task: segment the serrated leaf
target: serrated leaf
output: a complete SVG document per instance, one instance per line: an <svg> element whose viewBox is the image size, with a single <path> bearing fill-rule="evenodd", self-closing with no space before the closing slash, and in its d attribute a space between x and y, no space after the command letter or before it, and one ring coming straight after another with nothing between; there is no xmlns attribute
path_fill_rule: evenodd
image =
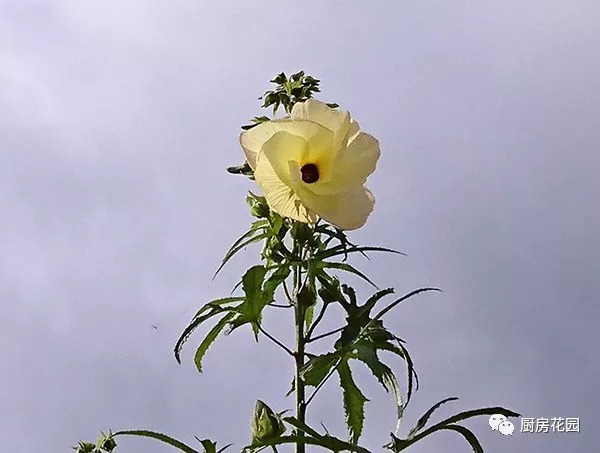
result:
<svg viewBox="0 0 600 453"><path fill-rule="evenodd" d="M195 354L194 361L199 373L202 373L202 360L207 351L217 337L235 315L235 313L229 313L222 318L208 333L204 339L199 346Z"/></svg>
<svg viewBox="0 0 600 453"><path fill-rule="evenodd" d="M356 358L366 364L378 381L387 392L392 391L395 400L397 417L396 432L398 432L403 414L404 408L401 391L396 378L393 372L388 366L381 362L377 354L376 350L368 346L357 346L356 349L357 353Z"/></svg>
<svg viewBox="0 0 600 453"><path fill-rule="evenodd" d="M302 379L306 385L315 387L319 385L340 359L339 354L333 353L326 354L314 357L307 361L300 371Z"/></svg>
<svg viewBox="0 0 600 453"><path fill-rule="evenodd" d="M436 410L441 406L447 402L452 401L458 400L458 397L450 397L440 401L434 405L428 410L425 413L417 422L414 428L411 429L406 437L410 438L417 432L423 428L424 428L427 422L435 410Z"/></svg>
<svg viewBox="0 0 600 453"><path fill-rule="evenodd" d="M500 407L488 407L484 408L462 412L455 415L444 420L436 425L443 425L452 424L471 418L482 415L488 415L501 414L507 417L520 417L520 414L510 410Z"/></svg>
<svg viewBox="0 0 600 453"><path fill-rule="evenodd" d="M304 436L290 435L288 436L282 436L277 438L255 443L244 447L243 451L253 451L258 448L269 446L273 446L287 444L291 444L295 445L301 442L306 445L318 446L334 452L341 452L346 451L358 453L370 453L369 450L362 447L352 445L339 439L329 436L324 436L321 438L316 438L309 436Z"/></svg>
<svg viewBox="0 0 600 453"><path fill-rule="evenodd" d="M343 400L345 415L345 419L349 434L350 442L356 444L362 433L364 418L364 406L368 399L362 393L353 380L351 371L347 360L342 360L338 365L337 371L340 377L340 382L343 392Z"/></svg>
<svg viewBox="0 0 600 453"><path fill-rule="evenodd" d="M407 299L416 295L423 292L432 291L437 291L441 292L441 290L437 288L430 287L422 288L410 292L401 297L379 312L372 320L377 320L384 316L388 312L400 303Z"/></svg>
<svg viewBox="0 0 600 453"><path fill-rule="evenodd" d="M249 231L236 240L227 252L224 257L221 264L213 276L213 280L226 264L237 252L251 244L257 242L270 236L270 232L264 231L264 229L269 224L267 220L260 220L253 223Z"/></svg>
<svg viewBox="0 0 600 453"><path fill-rule="evenodd" d="M474 433L467 428L459 425L448 425L442 428L442 429L455 431L461 434L470 445L475 453L484 453L483 447L482 447Z"/></svg>
<svg viewBox="0 0 600 453"><path fill-rule="evenodd" d="M342 292L348 297L350 301L350 305L353 307L357 307L357 301L356 294L354 288L353 288L346 284L341 284Z"/></svg>
<svg viewBox="0 0 600 453"><path fill-rule="evenodd" d="M318 260L322 260L336 256L342 255L346 255L351 253L360 252L365 252L376 251L387 252L401 255L405 256L405 253L389 248L379 247L359 246L343 248L339 248L339 246L335 246L330 249L325 250L316 254L314 258Z"/></svg>
<svg viewBox="0 0 600 453"><path fill-rule="evenodd" d="M147 430L123 430L125 431L120 431L114 434L114 436L126 435L142 437L151 438L162 442L176 448L185 453L201 453L196 450L177 440L167 435Z"/></svg>
<svg viewBox="0 0 600 453"><path fill-rule="evenodd" d="M356 275L364 280L370 284L377 289L378 289L377 285L370 279L364 274L352 266L346 263L320 261L316 266L323 268L341 270Z"/></svg>
<svg viewBox="0 0 600 453"><path fill-rule="evenodd" d="M405 409L409 403L411 399L413 392L413 388L418 389L418 377L416 372L414 366L412 359L408 351L401 341L398 341L398 346L402 352L405 361L407 366L407 378L408 384L406 401L404 405Z"/></svg>
<svg viewBox="0 0 600 453"><path fill-rule="evenodd" d="M337 278L328 276L326 273L322 272L316 275L317 280L321 283L321 288L317 291L323 303L328 304L334 302L339 302L342 304L346 303L340 287L339 281Z"/></svg>
<svg viewBox="0 0 600 453"><path fill-rule="evenodd" d="M261 265L256 265L248 269L242 278L242 288L245 294L245 299L238 309L238 317L231 322L231 331L247 323L251 323L255 336L256 341L258 341L258 327L260 323L262 311L266 305L270 302L262 287L266 273L266 268Z"/></svg>
<svg viewBox="0 0 600 453"><path fill-rule="evenodd" d="M245 300L253 304L263 302L263 297L262 286L266 273L266 268L261 265L256 265L247 270L242 279L242 286L245 296Z"/></svg>
<svg viewBox="0 0 600 453"><path fill-rule="evenodd" d="M264 291L266 296L269 300L270 303L274 296L276 289L280 285L286 280L289 275L291 271L290 267L286 264L282 264L273 272L265 282L264 287Z"/></svg>
<svg viewBox="0 0 600 453"><path fill-rule="evenodd" d="M387 288L377 292L370 297L365 303L365 304L360 307L358 316L361 317L366 316L370 316L371 311L379 300L388 295L394 293L394 288Z"/></svg>
<svg viewBox="0 0 600 453"><path fill-rule="evenodd" d="M243 301L245 297L228 297L214 300L204 305L196 314L188 326L184 330L177 341L174 348L174 354L178 363L181 363L180 356L181 349L193 331L197 328L204 322L212 317L217 315L226 311L235 311L239 306L239 305L232 307L222 307L224 305L235 302ZM209 310L209 313L204 313Z"/></svg>
<svg viewBox="0 0 600 453"><path fill-rule="evenodd" d="M392 442L385 447L396 453L404 450L418 441L438 431L447 430L455 431L462 435L472 448L474 453L484 453L483 448L474 433L465 427L460 425L451 424L449 425L440 425L428 430L427 434L418 436L414 438L404 439L400 439L391 434Z"/></svg>

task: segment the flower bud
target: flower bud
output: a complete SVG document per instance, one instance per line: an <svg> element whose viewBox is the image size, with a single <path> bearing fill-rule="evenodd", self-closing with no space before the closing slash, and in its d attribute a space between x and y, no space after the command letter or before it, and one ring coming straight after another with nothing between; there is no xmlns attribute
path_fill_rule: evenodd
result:
<svg viewBox="0 0 600 453"><path fill-rule="evenodd" d="M282 421L265 403L260 400L257 400L251 421L252 439L253 443L263 441L280 436L286 431Z"/></svg>
<svg viewBox="0 0 600 453"><path fill-rule="evenodd" d="M246 199L247 203L250 207L251 215L258 218L269 218L270 210L265 198L261 197L251 194Z"/></svg>
<svg viewBox="0 0 600 453"><path fill-rule="evenodd" d="M107 435L103 434L98 440L97 444L99 448L101 448L107 452L111 452L115 449L117 445L114 439L110 433Z"/></svg>
<svg viewBox="0 0 600 453"><path fill-rule="evenodd" d="M301 222L294 222L293 226L291 230L291 234L292 238L296 240L300 244L304 244L311 239L313 233L311 229L308 224Z"/></svg>
<svg viewBox="0 0 600 453"><path fill-rule="evenodd" d="M94 453L96 450L96 445L88 442L84 442L80 441L77 446L72 448L77 452L75 453Z"/></svg>

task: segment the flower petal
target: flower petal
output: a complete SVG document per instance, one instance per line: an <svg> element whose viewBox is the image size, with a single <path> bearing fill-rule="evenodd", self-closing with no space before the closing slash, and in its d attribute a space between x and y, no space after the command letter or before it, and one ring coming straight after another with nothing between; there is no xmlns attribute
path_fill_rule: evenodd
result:
<svg viewBox="0 0 600 453"><path fill-rule="evenodd" d="M317 218L301 201L292 187L282 181L265 153L259 153L255 169L255 178L257 183L262 190L267 202L271 209L282 216L308 223L312 223L316 222Z"/></svg>
<svg viewBox="0 0 600 453"><path fill-rule="evenodd" d="M358 132L352 139L346 148L341 150L333 167L331 180L321 183L317 183L307 187L316 194L333 194L347 191L351 188L364 184L368 176L373 173L380 155L379 141L370 135L363 132Z"/></svg>
<svg viewBox="0 0 600 453"><path fill-rule="evenodd" d="M329 195L317 195L302 187L298 193L303 204L310 210L325 220L341 229L348 230L358 229L364 225L368 217L373 210L375 201L374 197L370 190L364 186L358 186L348 191Z"/></svg>
<svg viewBox="0 0 600 453"><path fill-rule="evenodd" d="M300 177L299 163L305 161L309 152L309 143L303 138L285 131L279 131L263 144L261 156L264 155L281 181L291 187L293 187L298 184Z"/></svg>
<svg viewBox="0 0 600 453"><path fill-rule="evenodd" d="M258 155L261 151L264 144L278 132L285 131L298 136L302 137L308 141L322 142L324 140L318 137L328 136L328 130L323 126L311 121L294 121L287 118L285 119L271 120L259 124L251 129L244 131L240 134L240 143L245 152L247 161L252 168L255 169Z"/></svg>
<svg viewBox="0 0 600 453"><path fill-rule="evenodd" d="M292 120L306 120L318 123L330 130L334 133L334 151L338 151L341 147L342 142L347 138L350 127L350 113L343 111L339 111L329 107L325 103L312 99L294 105L290 116Z"/></svg>
<svg viewBox="0 0 600 453"><path fill-rule="evenodd" d="M261 149L263 144L279 131L282 130L281 123L285 121L291 121L288 119L283 119L281 120L273 120L264 122L257 125L248 130L244 131L240 134L240 143L245 153L248 162L251 168L256 169L257 157Z"/></svg>

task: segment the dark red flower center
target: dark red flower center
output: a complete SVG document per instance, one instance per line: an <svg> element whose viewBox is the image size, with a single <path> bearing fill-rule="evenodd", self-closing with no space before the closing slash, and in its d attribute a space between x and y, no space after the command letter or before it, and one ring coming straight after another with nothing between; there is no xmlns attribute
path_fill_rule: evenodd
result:
<svg viewBox="0 0 600 453"><path fill-rule="evenodd" d="M319 179L319 173L317 165L312 163L303 165L301 168L302 181L309 184L317 182Z"/></svg>

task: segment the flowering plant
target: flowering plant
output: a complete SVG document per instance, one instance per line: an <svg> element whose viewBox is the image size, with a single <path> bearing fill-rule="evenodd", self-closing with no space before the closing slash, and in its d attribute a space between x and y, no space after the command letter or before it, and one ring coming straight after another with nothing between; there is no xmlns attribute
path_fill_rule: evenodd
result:
<svg viewBox="0 0 600 453"><path fill-rule="evenodd" d="M378 140L363 131L349 113L339 110L337 105L312 99L319 88L318 80L299 72L288 77L283 72L273 79L276 89L265 93L263 107L273 107L273 115L282 106L287 115L283 118L254 117L250 125L244 126L239 139L247 160L242 166L228 168L229 173L246 175L255 181L263 194L250 193L247 198L251 214L256 219L227 252L217 272L236 254L250 244L262 242L261 264L249 267L235 288L241 294L210 301L199 309L176 343L174 353L179 363L182 347L197 328L212 320L217 320L197 347L194 359L198 371L202 373L202 361L209 348L221 332L250 326L256 340L263 337L273 342L290 356L295 367L290 393L295 394L295 414L285 417L258 400L251 421L251 442L243 450L252 451L287 444L294 445L297 453L304 453L308 444L332 451L370 452L358 442L363 431L364 407L368 400L352 376L350 363L362 362L385 390L393 395L396 408L396 429L385 448L397 453L437 431L448 430L461 434L476 453L484 451L473 431L458 423L476 416L499 414L513 418L520 415L499 406L461 412L433 425L428 420L441 405L458 398L447 398L432 406L403 437L399 433L406 409L418 385L418 379L405 341L385 327L384 317L404 301L421 293L440 290L436 288L418 288L386 304L384 300L394 292L393 288L380 289L362 272L348 262L350 254L376 252L402 253L389 248L357 245L348 240L346 231L363 227L374 207L374 195L363 185L375 169L380 153ZM307 409L323 386L334 374L338 375L343 398L343 410L348 431L347 440L310 427L306 415ZM97 443L80 442L74 449L79 453L112 452L116 447L115 436L134 435L154 438L187 453L198 453L195 449L164 434L142 430L129 430L103 435ZM264 309L288 309L295 322L295 344L292 349L269 333L262 322ZM345 324L329 332L317 333L326 312L337 304L345 313ZM341 282L341 276L348 273L365 280L378 290L363 301L351 286ZM379 352L390 352L407 366L405 390L390 367L380 359ZM336 335L330 352L316 355L310 351L312 343ZM218 450L215 441L197 438L205 453L221 453L228 445Z"/></svg>

